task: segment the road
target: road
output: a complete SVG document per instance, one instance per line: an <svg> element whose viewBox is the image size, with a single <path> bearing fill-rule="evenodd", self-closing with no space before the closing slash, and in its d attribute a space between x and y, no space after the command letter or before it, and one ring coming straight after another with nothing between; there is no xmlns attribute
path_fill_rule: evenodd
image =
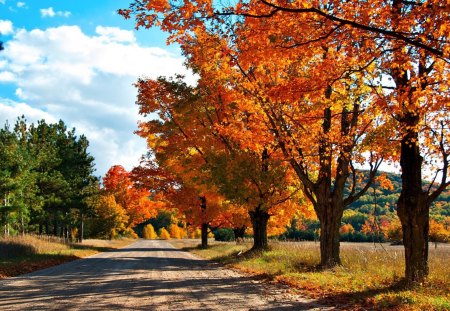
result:
<svg viewBox="0 0 450 311"><path fill-rule="evenodd" d="M124 248L103 253L18 277L0 281L0 310L228 310L322 310L313 301L288 293L287 289L259 281L175 248L165 241L153 240L140 240Z"/></svg>

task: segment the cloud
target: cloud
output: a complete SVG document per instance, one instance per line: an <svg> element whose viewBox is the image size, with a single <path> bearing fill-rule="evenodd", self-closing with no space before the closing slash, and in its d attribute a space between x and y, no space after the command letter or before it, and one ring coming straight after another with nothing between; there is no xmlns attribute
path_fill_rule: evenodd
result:
<svg viewBox="0 0 450 311"><path fill-rule="evenodd" d="M107 41L126 42L135 42L135 37L132 31L127 30L123 30L116 27L109 27L97 26L95 32Z"/></svg>
<svg viewBox="0 0 450 311"><path fill-rule="evenodd" d="M13 73L9 71L0 71L0 82L11 82L15 81L15 77Z"/></svg>
<svg viewBox="0 0 450 311"><path fill-rule="evenodd" d="M17 4L16 4L18 8L26 8L26 3L24 2L19 2L21 1L17 2Z"/></svg>
<svg viewBox="0 0 450 311"><path fill-rule="evenodd" d="M179 73L190 77L190 81L194 81L193 75L183 67L183 58L158 47L145 47L138 44L133 32L113 27L97 27L95 35L88 36L77 26L62 26L45 30L37 29L29 31L23 29L16 31L13 38L6 43L5 49L0 55L0 80L14 82L17 98L33 110L27 110L34 115L39 112L57 120L61 119L70 127L76 127L78 134L85 134L90 142L90 151L95 158L99 174L104 174L111 165L120 164L129 169L138 164L139 157L146 151L145 141L132 133L136 130L139 118L137 106L134 104L137 92L133 85L140 76L155 78L161 75L169 76ZM12 101L8 106L9 116L16 112L19 116L21 110ZM5 107L0 105L0 125Z"/></svg>
<svg viewBox="0 0 450 311"><path fill-rule="evenodd" d="M9 35L13 33L13 25L11 21L7 20L0 20L0 34L3 35Z"/></svg>
<svg viewBox="0 0 450 311"><path fill-rule="evenodd" d="M16 120L16 119L24 114L29 122L36 122L43 119L47 121L45 122L52 123L57 122L56 118L48 113L39 109L34 108L27 104L26 103L13 101L9 99L4 98L0 98L0 111L2 112L2 116L3 122L8 121L11 126Z"/></svg>
<svg viewBox="0 0 450 311"><path fill-rule="evenodd" d="M69 11L54 11L53 7L50 7L46 9L40 9L41 16L45 18L46 17L53 17L58 16L63 17L67 17L71 16L71 12Z"/></svg>

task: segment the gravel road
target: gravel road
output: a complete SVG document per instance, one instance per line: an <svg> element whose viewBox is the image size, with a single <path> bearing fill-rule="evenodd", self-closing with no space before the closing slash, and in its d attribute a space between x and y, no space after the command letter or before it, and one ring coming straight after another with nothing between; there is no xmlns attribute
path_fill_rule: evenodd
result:
<svg viewBox="0 0 450 311"><path fill-rule="evenodd" d="M0 310L229 310L328 310L332 309L318 307L315 302L289 293L286 288L260 282L254 279L205 260L200 259L189 253L176 249L167 242L154 240L140 240L124 248L103 253L18 277L0 281Z"/></svg>

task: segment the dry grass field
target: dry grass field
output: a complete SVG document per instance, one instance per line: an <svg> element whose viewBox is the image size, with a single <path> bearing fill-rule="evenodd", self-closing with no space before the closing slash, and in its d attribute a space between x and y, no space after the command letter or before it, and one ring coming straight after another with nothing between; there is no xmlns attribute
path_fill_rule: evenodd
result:
<svg viewBox="0 0 450 311"><path fill-rule="evenodd" d="M48 236L41 236L26 235L24 236L8 237L0 238L0 278L11 277L56 265L69 261L88 256L101 252L122 247L129 244L134 241L130 239L114 240L84 240L83 243L69 243L65 240L59 238Z"/></svg>
<svg viewBox="0 0 450 311"><path fill-rule="evenodd" d="M437 248L430 244L429 258L430 274L428 281L417 288L405 290L402 286L402 278L404 271L403 247L384 244L362 243L341 243L341 250L342 265L330 271L322 271L318 269L319 257L319 244L312 242L272 242L268 251L258 253L248 252L252 243L237 245L235 243L213 242L210 248L204 250L196 247L200 241L190 240L170 240L173 245L190 251L202 257L218 261L234 268L278 282L289 284L297 291L310 297L323 299L323 303L330 303L351 310L450 310L450 246L446 244L439 244Z"/></svg>

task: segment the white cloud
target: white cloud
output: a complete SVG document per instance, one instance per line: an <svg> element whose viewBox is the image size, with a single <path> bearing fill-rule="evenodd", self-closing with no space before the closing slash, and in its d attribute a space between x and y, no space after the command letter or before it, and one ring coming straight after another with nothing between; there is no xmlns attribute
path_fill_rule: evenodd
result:
<svg viewBox="0 0 450 311"><path fill-rule="evenodd" d="M58 119L46 112L39 109L34 108L29 105L25 103L13 101L9 99L0 98L0 110L2 114L2 118L3 124L6 120L12 125L16 120L16 119L24 114L29 122L36 122L43 119L50 123L57 122Z"/></svg>
<svg viewBox="0 0 450 311"><path fill-rule="evenodd" d="M40 9L41 16L44 17L54 17L56 14L52 7L47 8L49 9Z"/></svg>
<svg viewBox="0 0 450 311"><path fill-rule="evenodd" d="M115 27L109 27L97 26L96 29L96 33L106 40L106 41L127 42L135 42L135 37L132 31L127 30L123 30L119 28Z"/></svg>
<svg viewBox="0 0 450 311"><path fill-rule="evenodd" d="M7 20L0 20L0 34L5 35L9 35L13 33L13 25L11 21Z"/></svg>
<svg viewBox="0 0 450 311"><path fill-rule="evenodd" d="M9 71L1 71L0 74L0 82L11 82L15 81L15 77L13 73Z"/></svg>
<svg viewBox="0 0 450 311"><path fill-rule="evenodd" d="M17 2L17 7L20 8L26 8L26 3L24 2L19 2L21 1Z"/></svg>
<svg viewBox="0 0 450 311"><path fill-rule="evenodd" d="M5 4L6 2L6 0L0 0L0 4Z"/></svg>
<svg viewBox="0 0 450 311"><path fill-rule="evenodd" d="M50 7L46 9L40 9L41 16L44 17L55 17L53 16L67 17L71 16L71 12L67 11L54 11L53 7Z"/></svg>
<svg viewBox="0 0 450 311"><path fill-rule="evenodd" d="M138 164L139 157L146 151L145 141L133 134L139 117L137 107L134 103L136 99L136 90L132 84L141 76L155 78L161 75L171 76L177 73L184 74L191 77L190 81L195 80L182 64L184 59L160 48L152 47L144 47L138 44L132 32L112 27L97 27L96 35L88 36L77 26L62 26L43 30L35 29L30 31L22 30L17 31L12 39L7 42L4 50L0 55L0 67L6 81L14 81L16 88L16 96L35 111L40 111L57 120L62 118L69 127L76 127L79 134L84 133L90 142L90 151L96 159L98 174L104 174L111 165L120 164L129 169ZM2 121L4 104L0 109L0 125ZM20 115L20 109L14 110Z"/></svg>

